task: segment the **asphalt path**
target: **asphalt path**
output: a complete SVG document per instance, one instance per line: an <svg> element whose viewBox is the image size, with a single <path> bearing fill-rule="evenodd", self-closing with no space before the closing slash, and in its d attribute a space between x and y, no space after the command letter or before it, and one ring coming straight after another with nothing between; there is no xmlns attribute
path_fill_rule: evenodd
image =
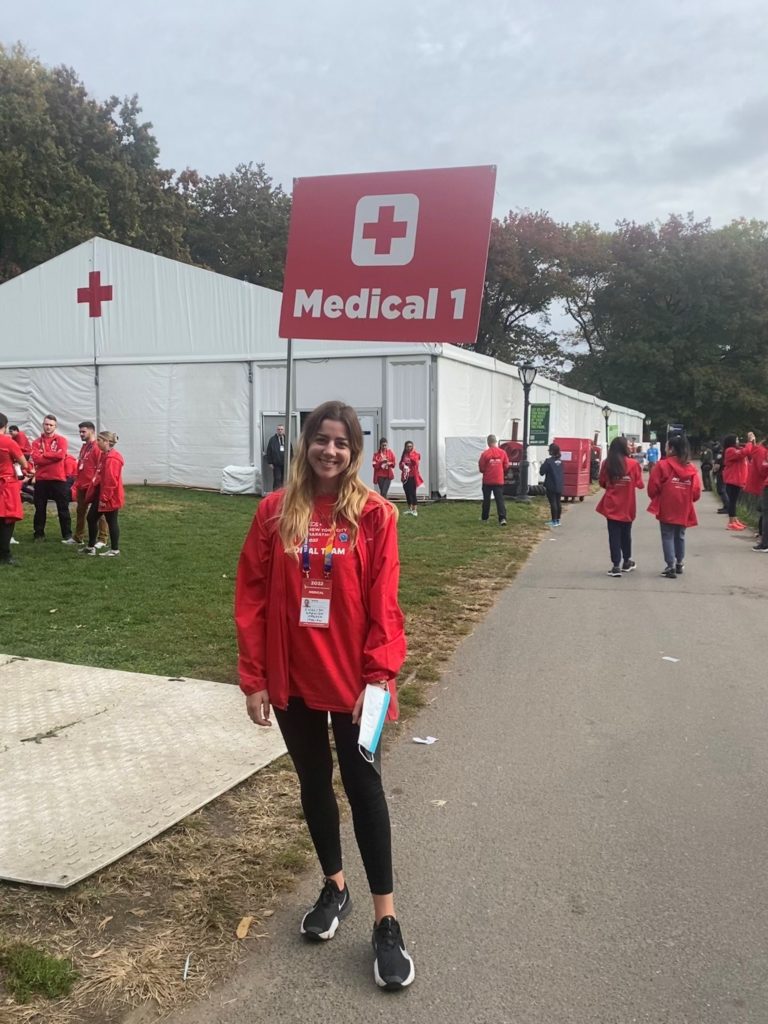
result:
<svg viewBox="0 0 768 1024"><path fill-rule="evenodd" d="M398 911L418 975L410 990L391 994L378 991L372 977L370 904L349 822L345 828L346 866L355 907L331 943L307 945L298 934L298 921L319 890L320 872L310 874L268 923L269 938L253 945L242 968L203 1003L171 1018L177 1024L228 1024L333 1020L342 1023L449 1021L453 1024L765 1024L768 1019L768 665L768 557L751 553L752 533L730 535L709 494L700 502L701 527L689 531L685 576L664 580L658 527L642 494L634 535L637 572L611 580L605 520L594 513L594 498L568 508L561 528L546 535L523 570L453 657L427 708L401 731L383 766L393 822ZM412 736L437 736L432 746L416 745Z"/></svg>

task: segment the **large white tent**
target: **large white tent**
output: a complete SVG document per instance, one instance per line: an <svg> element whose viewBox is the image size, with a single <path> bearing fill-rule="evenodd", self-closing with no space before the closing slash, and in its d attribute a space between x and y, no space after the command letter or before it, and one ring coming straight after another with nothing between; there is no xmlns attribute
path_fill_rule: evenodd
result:
<svg viewBox="0 0 768 1024"><path fill-rule="evenodd" d="M126 460L126 481L218 488L225 465L253 465L259 485L263 468L262 452L285 408L285 342L278 335L280 293L104 240L97 237L0 286L0 411L35 436L46 412L57 414L61 431L75 444L79 420L94 419L100 428L116 431ZM452 488L446 464L446 438L511 437L523 415L523 391L515 367L448 345L295 341L293 405L298 417L326 399L339 397L358 408L370 455L383 435L397 452L408 438L422 451L426 493L468 497L456 476ZM538 377L533 386L530 401L549 403L551 436L588 437L603 435L602 400ZM611 404L611 425L627 435L642 436L642 413ZM534 461L545 453L532 449Z"/></svg>

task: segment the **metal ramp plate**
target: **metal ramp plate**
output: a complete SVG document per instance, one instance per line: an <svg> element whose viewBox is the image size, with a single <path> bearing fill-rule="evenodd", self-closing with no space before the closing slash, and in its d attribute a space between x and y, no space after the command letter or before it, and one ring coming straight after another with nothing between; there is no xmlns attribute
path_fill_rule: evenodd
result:
<svg viewBox="0 0 768 1024"><path fill-rule="evenodd" d="M257 729L246 716L243 696L237 687L197 680L181 680L0 655L0 878L26 883L66 888L133 850L286 752L278 729Z"/></svg>

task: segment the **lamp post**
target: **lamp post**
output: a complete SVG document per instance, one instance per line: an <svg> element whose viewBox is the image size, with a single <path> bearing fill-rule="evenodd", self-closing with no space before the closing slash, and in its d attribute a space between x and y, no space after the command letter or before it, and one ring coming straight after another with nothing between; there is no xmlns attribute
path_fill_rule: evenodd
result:
<svg viewBox="0 0 768 1024"><path fill-rule="evenodd" d="M611 408L606 404L602 409L602 414L604 418L605 422L605 452L606 458L609 443L608 432L608 423L611 412Z"/></svg>
<svg viewBox="0 0 768 1024"><path fill-rule="evenodd" d="M528 450L528 423L530 390L537 374L537 368L527 363L517 367L524 392L523 426L522 441L523 448L518 487L515 501L529 502L528 491L529 484L528 479L529 473Z"/></svg>
<svg viewBox="0 0 768 1024"><path fill-rule="evenodd" d="M644 422L646 429L646 433L648 436L647 440L650 441L650 426L652 421L650 417L645 417Z"/></svg>

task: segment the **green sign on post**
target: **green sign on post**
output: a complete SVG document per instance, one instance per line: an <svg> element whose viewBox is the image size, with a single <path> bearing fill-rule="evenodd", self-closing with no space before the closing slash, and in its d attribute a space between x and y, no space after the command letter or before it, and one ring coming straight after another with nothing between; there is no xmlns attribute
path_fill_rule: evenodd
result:
<svg viewBox="0 0 768 1024"><path fill-rule="evenodd" d="M528 444L534 446L545 446L549 444L549 436L550 404L531 404L529 411L529 433Z"/></svg>
<svg viewBox="0 0 768 1024"><path fill-rule="evenodd" d="M617 424L608 424L608 444L614 439L619 436L619 428Z"/></svg>

